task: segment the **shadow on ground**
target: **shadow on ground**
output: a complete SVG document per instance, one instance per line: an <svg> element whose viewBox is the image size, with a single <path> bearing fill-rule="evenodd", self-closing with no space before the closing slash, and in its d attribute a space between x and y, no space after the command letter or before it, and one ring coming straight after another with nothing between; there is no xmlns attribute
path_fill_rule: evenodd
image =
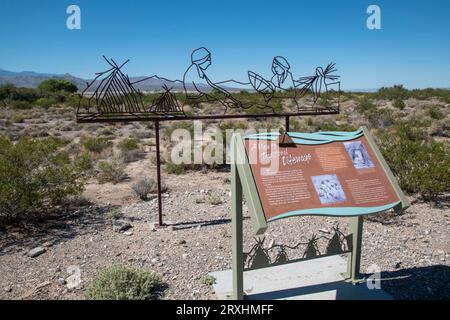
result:
<svg viewBox="0 0 450 320"><path fill-rule="evenodd" d="M393 271L385 271L381 272L381 288L395 299L402 300L418 299L421 300L445 300L450 299L450 266L444 265L435 265L431 266L409 268Z"/></svg>
<svg viewBox="0 0 450 320"><path fill-rule="evenodd" d="M3 255L43 245L47 243L53 244L70 239L74 238L78 236L102 230L110 226L108 222L107 213L118 207L115 206L86 206L79 208L64 207L57 212L53 212L45 215L45 217L36 217L28 220L6 225L0 225L0 256Z"/></svg>

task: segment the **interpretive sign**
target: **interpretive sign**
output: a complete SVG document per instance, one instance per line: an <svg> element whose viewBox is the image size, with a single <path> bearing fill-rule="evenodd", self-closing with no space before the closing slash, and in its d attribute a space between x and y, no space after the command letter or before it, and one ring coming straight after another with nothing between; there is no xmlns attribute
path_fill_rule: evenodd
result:
<svg viewBox="0 0 450 320"><path fill-rule="evenodd" d="M245 148L265 219L269 222L273 220L296 215L316 215L351 216L369 214L379 212L405 204L404 197L393 176L366 130L362 129L354 132L287 133L293 143L286 147L279 146L278 140L279 133L258 134L250 136L244 138Z"/></svg>
<svg viewBox="0 0 450 320"><path fill-rule="evenodd" d="M359 275L362 243L363 215L375 214L389 209L402 210L409 206L408 202L367 128L363 127L354 132L282 133L273 132L246 136L235 135L232 142L233 160L231 168L232 180L233 291L232 299L244 299L243 283L245 271L341 254L347 254L347 272L342 275L344 280L359 284L360 280ZM316 215L342 217L350 222L349 234L343 234L338 227L334 227L334 233L331 237L314 235L305 242L300 242L294 245L273 244L268 247L264 246L264 239L256 239L256 243L249 252L243 252L243 196L245 198L255 235L265 233L269 222L278 219L302 215ZM325 251L321 250L318 245L319 240L327 242ZM294 256L303 247L303 255ZM276 250L276 257L270 256Z"/></svg>

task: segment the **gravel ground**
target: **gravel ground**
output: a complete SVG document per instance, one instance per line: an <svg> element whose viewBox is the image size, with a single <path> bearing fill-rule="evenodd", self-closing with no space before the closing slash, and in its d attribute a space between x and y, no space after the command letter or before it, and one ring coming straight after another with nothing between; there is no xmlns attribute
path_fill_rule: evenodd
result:
<svg viewBox="0 0 450 320"><path fill-rule="evenodd" d="M167 288L162 294L161 299L216 299L212 287L201 283L200 278L209 272L231 268L231 210L229 172L218 173L190 173L186 175L164 177L171 190L164 197L164 220L170 222L170 227L159 229L153 227L157 210L156 198L145 203L136 199L125 205L101 205L85 206L80 209L67 207L65 212L46 222L25 226L15 226L0 230L0 299L83 299L85 286L102 268L115 264L124 264L151 268L162 276ZM427 204L416 202L401 216L384 215L376 219L366 219L364 226L362 264L362 273L367 272L370 265L375 264L382 270L382 288L398 299L450 299L450 212L447 208L432 208ZM314 234L328 235L337 223L345 234L348 228L345 221L323 217L295 217L271 223L265 237L265 244L273 243L293 245L308 239ZM81 268L81 288L69 289L66 283L70 275L66 269L72 265ZM125 232L117 232L111 215L113 211L123 213L122 219L133 227ZM248 250L254 243L250 222L247 218L244 222L245 245ZM30 257L30 250L40 246L46 250L34 258ZM319 243L321 250L325 244Z"/></svg>

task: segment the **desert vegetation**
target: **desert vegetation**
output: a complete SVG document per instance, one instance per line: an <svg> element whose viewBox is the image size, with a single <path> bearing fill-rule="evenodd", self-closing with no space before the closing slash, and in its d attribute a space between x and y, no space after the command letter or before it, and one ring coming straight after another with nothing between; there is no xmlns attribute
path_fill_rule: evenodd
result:
<svg viewBox="0 0 450 320"><path fill-rule="evenodd" d="M63 228L68 228L84 220L78 216L86 211L95 222L88 235L80 236L90 247L101 243L96 255L111 252L113 245L103 242L102 227L112 225L114 229L107 237L108 241L116 241L116 237L129 237L137 241L147 241L147 237L135 239L137 232L149 232L147 225L139 227L136 221L131 229L124 220L132 211L137 221L155 221L155 141L153 123L79 124L75 123L75 111L78 101L76 90L70 83L52 80L43 83L37 89L19 88L10 85L0 86L0 236L4 249L12 234L21 234L25 225L27 230L45 228L46 218L52 225L59 214L63 225L67 212L77 212ZM414 206L445 212L450 188L450 91L441 89L408 90L399 85L372 92L345 92L342 96L340 115L291 118L291 131L352 131L363 125L369 128L403 189L413 200ZM172 141L172 134L178 129L184 129L193 136L195 128L191 121L162 122L161 135L164 201L169 213L167 219L184 221L192 210L195 219L223 221L229 209L229 166L225 163L181 164L172 162L170 155L177 141ZM163 249L148 256L134 252L141 260L120 261L140 267L145 266L146 270L119 266L111 267L111 262L127 256L124 252L132 244L123 244L121 252L115 252L100 264L106 268L104 272L89 272L83 293L75 296L90 299L148 299L153 297L163 278L170 274L169 283L179 283L179 292L185 292L186 283L169 271L169 262L162 257L169 254ZM201 286L200 292L208 292L214 280L207 275L206 265L195 261L210 249L201 246L202 240L187 241L174 234L165 236L145 242L145 246L161 248L170 243L179 255L171 265L185 270L193 264L199 265L189 280ZM224 155L230 139L224 134L230 129L245 133L254 130L278 130L284 126L284 119L268 118L239 120L203 121L203 131L216 130L222 134L222 140L204 141L196 146L203 152L212 143L220 145ZM230 237L225 228L208 235L218 243L214 267L229 259L221 239ZM187 113L220 110L220 106L205 101L187 107ZM253 101L260 98L251 93L241 92L237 97L242 101ZM73 263L94 259L88 251L84 251ZM152 101L158 96L155 92L143 95L144 101ZM277 108L293 106L290 102L281 99ZM89 200L77 209L71 209L83 199ZM191 158L195 156L194 145L191 145ZM130 287L123 286L124 278L130 283ZM187 250L186 245L194 246L193 252ZM12 254L17 259L29 258L23 254L18 258ZM156 269L161 277L149 270ZM158 236L162 232L151 229ZM194 251L197 255L190 260ZM259 110L246 110L253 113Z"/></svg>

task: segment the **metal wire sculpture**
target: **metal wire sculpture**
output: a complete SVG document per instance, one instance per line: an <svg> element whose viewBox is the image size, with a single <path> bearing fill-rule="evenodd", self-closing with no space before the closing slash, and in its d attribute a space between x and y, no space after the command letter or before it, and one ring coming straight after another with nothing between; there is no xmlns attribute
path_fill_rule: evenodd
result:
<svg viewBox="0 0 450 320"><path fill-rule="evenodd" d="M265 237L261 238L254 238L256 244L251 248L249 252L244 253L244 269L249 270L271 266L284 264L297 261L312 259L324 256L346 253L351 251L352 236L350 235L346 236L340 231L339 226L333 227L334 233L332 237L312 235L309 239L300 242L293 246L279 244L275 244L270 245L266 248L264 247ZM302 247L301 256L298 258L289 258L288 251L297 251ZM319 241L326 241L327 243L325 253L321 253L319 247ZM275 257L271 258L273 256L272 252L276 252Z"/></svg>
<svg viewBox="0 0 450 320"><path fill-rule="evenodd" d="M94 78L81 93L77 113L78 122L114 121L153 120L165 120L189 118L195 118L192 114L188 117L184 110L186 105L198 105L205 102L218 103L223 107L223 114L209 114L211 118L224 118L228 115L247 117L264 114L280 115L327 114L339 113L340 95L340 85L334 63L330 63L325 68L317 67L315 76L303 77L295 80L291 72L291 67L286 58L279 56L273 58L270 78L266 79L262 76L252 71L247 72L248 81L239 81L231 79L217 82L213 81L208 71L212 61L211 52L204 46L191 51L191 63L184 73L182 80L170 80L156 75L139 79L133 82L122 70L129 60L120 65L113 60L102 56L110 68L105 71L96 73ZM143 102L143 94L135 85L143 86L143 82L152 80L162 84L160 88L162 92L158 98L149 106L145 106ZM333 92L337 94L330 98L334 104L328 102L321 106L316 105L322 94L329 98ZM261 98L242 100L241 91L252 92ZM175 87L182 88L184 94L180 101L173 92ZM313 100L311 104L298 100L312 94ZM288 101L292 101L294 109L287 109Z"/></svg>

